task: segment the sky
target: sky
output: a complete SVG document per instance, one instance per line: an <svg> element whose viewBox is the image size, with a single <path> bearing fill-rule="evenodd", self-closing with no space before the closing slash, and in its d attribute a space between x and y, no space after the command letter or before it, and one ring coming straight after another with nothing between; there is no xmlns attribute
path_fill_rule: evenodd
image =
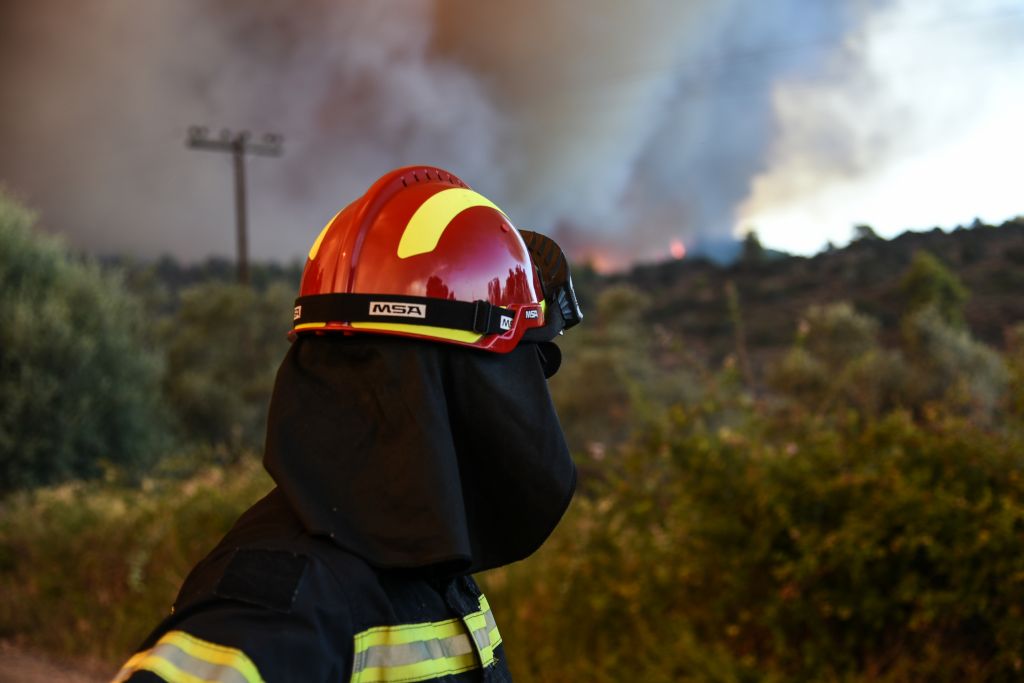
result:
<svg viewBox="0 0 1024 683"><path fill-rule="evenodd" d="M152 259L166 253L185 261L235 254L231 157L185 147L190 125L284 135L283 156L247 159L251 256L258 260L299 261L326 221L394 166L427 163L448 169L503 208L518 226L552 234L574 258L607 269L701 253L725 258L735 250L735 239L754 229L767 247L805 255L849 241L855 224L869 224L881 235L984 221L996 224L1024 213L1024 3L1020 0L631 0L528 0L498 4L462 0L294 1L178 0L48 0L0 5L0 185L38 211L42 228L91 253Z"/></svg>

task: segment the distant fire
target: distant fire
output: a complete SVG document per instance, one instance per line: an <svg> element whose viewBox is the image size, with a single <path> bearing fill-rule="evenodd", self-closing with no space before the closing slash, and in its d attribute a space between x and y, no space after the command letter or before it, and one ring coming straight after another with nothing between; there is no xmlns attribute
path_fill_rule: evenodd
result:
<svg viewBox="0 0 1024 683"><path fill-rule="evenodd" d="M587 256L587 260L594 270L603 275L607 275L622 267L610 255L595 251Z"/></svg>
<svg viewBox="0 0 1024 683"><path fill-rule="evenodd" d="M672 239L670 246L670 253L673 258L677 260L681 260L685 257L687 252L685 244L679 239Z"/></svg>
<svg viewBox="0 0 1024 683"><path fill-rule="evenodd" d="M586 264L602 275L607 275L628 269L632 262L625 254L616 249L596 246L580 250L574 262Z"/></svg>

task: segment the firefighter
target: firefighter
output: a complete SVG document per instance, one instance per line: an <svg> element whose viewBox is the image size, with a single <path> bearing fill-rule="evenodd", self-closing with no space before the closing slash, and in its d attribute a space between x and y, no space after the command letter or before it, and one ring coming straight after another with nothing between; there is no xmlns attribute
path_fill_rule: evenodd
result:
<svg viewBox="0 0 1024 683"><path fill-rule="evenodd" d="M389 172L327 223L310 250L295 305L292 344L278 372L270 405L264 463L277 487L249 509L185 581L170 613L116 675L115 681L333 682L510 681L501 635L487 601L470 575L526 558L543 543L565 511L575 486L575 472L545 383L561 361L553 339L581 319L565 257L552 239L516 228L502 210L449 172L419 165Z"/></svg>

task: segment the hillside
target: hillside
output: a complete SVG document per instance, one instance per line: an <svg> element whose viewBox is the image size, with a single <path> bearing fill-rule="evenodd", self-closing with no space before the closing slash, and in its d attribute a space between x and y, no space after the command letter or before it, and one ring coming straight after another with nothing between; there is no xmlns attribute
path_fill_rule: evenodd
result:
<svg viewBox="0 0 1024 683"><path fill-rule="evenodd" d="M848 246L809 257L787 256L742 259L726 267L701 259L668 262L638 267L629 272L605 278L584 278L583 286L591 297L609 284L628 284L641 290L652 299L647 321L682 339L685 345L698 355L716 362L735 349L735 330L730 313L729 284L733 282L742 316L746 342L752 356L768 356L792 343L800 314L812 305L846 300L881 322L884 339L892 340L897 333L902 303L898 287L902 275L919 249L931 252L960 278L971 294L964 315L973 334L990 345L1002 347L1005 327L1024 318L1024 217L996 226L979 224L951 231L907 232L891 240L861 239Z"/></svg>

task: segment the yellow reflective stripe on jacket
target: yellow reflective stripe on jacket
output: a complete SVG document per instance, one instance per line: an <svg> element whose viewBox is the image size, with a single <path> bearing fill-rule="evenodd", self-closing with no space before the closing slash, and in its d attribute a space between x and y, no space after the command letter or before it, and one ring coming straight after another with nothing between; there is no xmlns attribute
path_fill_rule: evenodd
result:
<svg viewBox="0 0 1024 683"><path fill-rule="evenodd" d="M480 657L481 662L484 667L490 666L494 661L493 650L502 641L488 603L485 596L481 595L479 599L480 610L465 616L463 620L473 639Z"/></svg>
<svg viewBox="0 0 1024 683"><path fill-rule="evenodd" d="M135 671L145 670L156 674L169 683L264 683L253 662L240 650L207 642L181 631L169 631L152 648L138 653L127 662L111 683L117 683L127 680Z"/></svg>
<svg viewBox="0 0 1024 683"><path fill-rule="evenodd" d="M352 683L412 683L494 664L493 651L502 641L485 596L479 598L479 610L464 617L435 622L375 627L356 634L352 679Z"/></svg>
<svg viewBox="0 0 1024 683"><path fill-rule="evenodd" d="M486 626L489 643L492 649L501 644L502 640L488 602L485 596L481 594L479 601L480 611L469 615L465 619L476 619L478 614L482 616L482 623Z"/></svg>

